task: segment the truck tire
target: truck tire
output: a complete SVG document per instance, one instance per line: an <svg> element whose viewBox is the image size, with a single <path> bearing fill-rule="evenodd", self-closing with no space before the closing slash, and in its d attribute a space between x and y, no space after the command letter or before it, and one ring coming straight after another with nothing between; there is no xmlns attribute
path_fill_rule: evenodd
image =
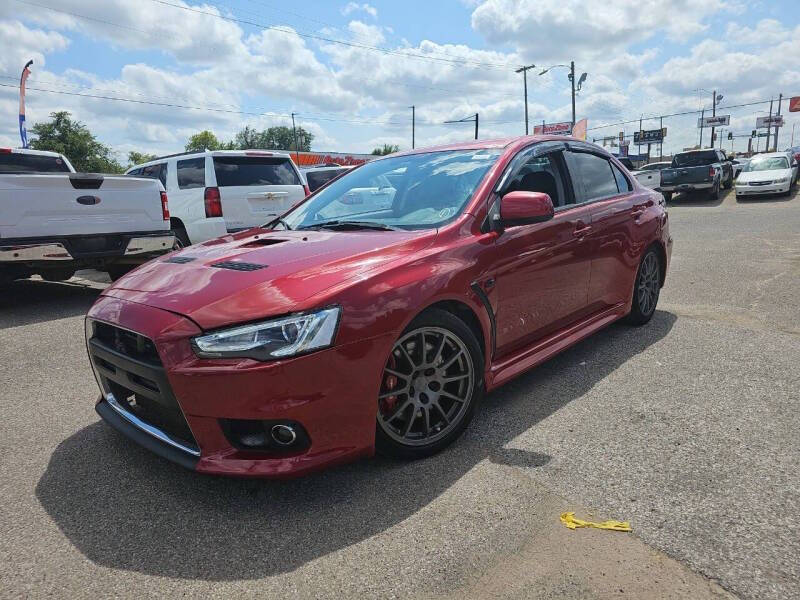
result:
<svg viewBox="0 0 800 600"><path fill-rule="evenodd" d="M51 269L43 270L40 275L44 281L55 282L65 281L71 278L75 275L75 269L64 268L62 269Z"/></svg>
<svg viewBox="0 0 800 600"><path fill-rule="evenodd" d="M174 249L178 249L185 248L191 245L191 241L189 240L188 235L185 228L181 227L177 227L171 230L175 237Z"/></svg>
<svg viewBox="0 0 800 600"><path fill-rule="evenodd" d="M729 177L726 181L724 185L725 190L726 189L730 189L733 187L733 183L734 177L733 178L733 173L732 171Z"/></svg>
<svg viewBox="0 0 800 600"><path fill-rule="evenodd" d="M718 200L720 197L720 189L721 185L719 180L716 180L709 193L709 198L712 200Z"/></svg>

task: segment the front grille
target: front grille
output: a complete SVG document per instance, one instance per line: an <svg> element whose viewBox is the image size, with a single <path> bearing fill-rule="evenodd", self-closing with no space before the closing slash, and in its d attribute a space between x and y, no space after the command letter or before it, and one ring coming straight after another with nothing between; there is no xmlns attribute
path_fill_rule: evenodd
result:
<svg viewBox="0 0 800 600"><path fill-rule="evenodd" d="M181 441L188 447L197 448L197 443L170 386L162 363L152 340L137 333L95 320L92 333L88 343L89 353L104 393L111 393L122 407L142 420Z"/></svg>
<svg viewBox="0 0 800 600"><path fill-rule="evenodd" d="M769 185L773 183L772 181L760 181L758 182L750 182L750 184L748 185L754 186L758 186Z"/></svg>
<svg viewBox="0 0 800 600"><path fill-rule="evenodd" d="M227 269L241 271L254 271L266 267L267 265L253 263L230 261L222 261L224 262L219 262L209 265L213 267Z"/></svg>

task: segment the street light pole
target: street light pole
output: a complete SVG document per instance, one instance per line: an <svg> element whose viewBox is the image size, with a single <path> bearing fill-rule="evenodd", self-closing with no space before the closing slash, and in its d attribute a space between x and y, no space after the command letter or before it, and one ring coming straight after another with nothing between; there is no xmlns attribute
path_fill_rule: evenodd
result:
<svg viewBox="0 0 800 600"><path fill-rule="evenodd" d="M775 133L773 152L777 152L778 145L779 129L780 127L776 122ZM779 95L779 101L778 105L777 116L781 117L782 94L781 92Z"/></svg>
<svg viewBox="0 0 800 600"><path fill-rule="evenodd" d="M535 64L530 65L521 67L514 72L518 73L523 72L524 90L524 96L525 118L525 135L529 134L528 107L527 84L527 70L534 68Z"/></svg>
<svg viewBox="0 0 800 600"><path fill-rule="evenodd" d="M714 90L712 97L712 117L715 117L716 107L716 90ZM714 148L715 142L715 128L713 124L711 130L711 148Z"/></svg>
<svg viewBox="0 0 800 600"><path fill-rule="evenodd" d="M574 129L576 119L575 94L575 68L574 61L570 61L570 72L571 90L572 112L572 125Z"/></svg>
<svg viewBox="0 0 800 600"><path fill-rule="evenodd" d="M297 135L295 125L295 114L297 113L292 112L291 114L293 126L293 134L295 149L295 162L299 167L299 150L297 140Z"/></svg>

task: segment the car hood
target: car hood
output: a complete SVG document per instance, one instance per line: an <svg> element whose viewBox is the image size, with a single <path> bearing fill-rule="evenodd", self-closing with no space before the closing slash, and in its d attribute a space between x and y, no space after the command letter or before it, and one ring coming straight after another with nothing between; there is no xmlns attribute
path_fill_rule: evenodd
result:
<svg viewBox="0 0 800 600"><path fill-rule="evenodd" d="M370 271L400 259L429 245L435 239L436 231L329 231L325 230L275 231L255 229L209 241L156 259L132 271L106 290L104 294L156 307L189 317L205 330L310 308L302 304L328 289L355 278L362 278Z"/></svg>
<svg viewBox="0 0 800 600"><path fill-rule="evenodd" d="M749 171L740 173L737 181L740 183L749 183L755 181L759 182L762 181L772 181L786 177L791 177L792 173L792 169L778 169L780 170L760 171Z"/></svg>

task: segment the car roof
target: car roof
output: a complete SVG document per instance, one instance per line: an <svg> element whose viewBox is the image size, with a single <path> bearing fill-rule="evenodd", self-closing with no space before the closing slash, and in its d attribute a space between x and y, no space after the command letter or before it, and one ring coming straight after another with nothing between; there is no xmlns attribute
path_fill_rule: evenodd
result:
<svg viewBox="0 0 800 600"><path fill-rule="evenodd" d="M271 150L251 149L247 150L212 150L185 152L161 156L149 161L133 165L126 173L131 170L165 162L167 160L174 158L181 160L210 156L264 156L291 159L291 153Z"/></svg>
<svg viewBox="0 0 800 600"><path fill-rule="evenodd" d="M36 155L41 156L56 157L58 158L62 157L62 154L52 151L47 151L30 149L20 148L8 148L11 153L20 154Z"/></svg>
<svg viewBox="0 0 800 600"><path fill-rule="evenodd" d="M549 135L532 135L528 136L520 136L483 140L477 140L412 149L387 155L391 157L424 153L454 150L469 150L492 149L519 147L525 146L534 143L548 141L561 141L586 144L595 148L602 150L602 147L592 143L569 136Z"/></svg>
<svg viewBox="0 0 800 600"><path fill-rule="evenodd" d="M753 159L758 158L765 158L782 157L787 158L788 151L777 151L779 152L760 153L752 157Z"/></svg>

